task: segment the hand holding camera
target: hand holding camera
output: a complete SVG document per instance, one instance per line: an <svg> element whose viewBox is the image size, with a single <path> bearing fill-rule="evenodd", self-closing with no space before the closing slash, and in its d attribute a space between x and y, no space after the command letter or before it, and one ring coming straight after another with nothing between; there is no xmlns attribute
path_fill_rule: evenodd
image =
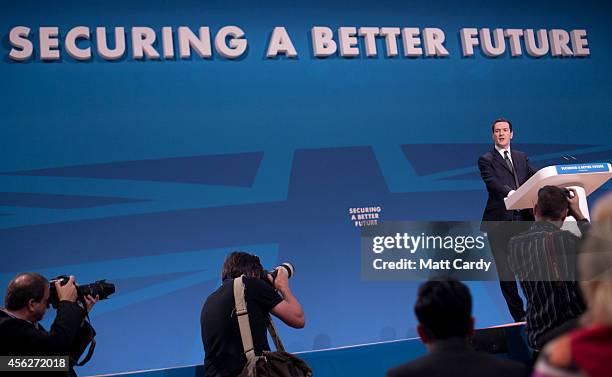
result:
<svg viewBox="0 0 612 377"><path fill-rule="evenodd" d="M580 205L579 198L577 191L573 188L566 188L566 193L569 206L568 211L568 215L572 216L577 220L581 220L585 219L585 218L580 209Z"/></svg>
<svg viewBox="0 0 612 377"><path fill-rule="evenodd" d="M281 267L277 267L276 271L277 271L276 277L273 282L275 289L276 289L281 292L285 291L288 287L288 282L289 276L288 271Z"/></svg>
<svg viewBox="0 0 612 377"><path fill-rule="evenodd" d="M84 296L85 306L85 307L88 313L89 312L91 311L93 307L99 299L99 295L95 295L97 296L95 298L88 294L89 295Z"/></svg>
<svg viewBox="0 0 612 377"><path fill-rule="evenodd" d="M100 280L86 285L76 285L74 276L70 276L62 275L52 280L50 286L50 294L49 303L56 309L59 302L65 300L75 302L79 301L89 312L98 300L107 298L115 292L115 285L104 280Z"/></svg>
<svg viewBox="0 0 612 377"><path fill-rule="evenodd" d="M57 294L57 302L63 301L67 301L76 302L78 297L78 295L75 283L75 277L71 275L65 283L63 279L56 279L53 283L55 287Z"/></svg>
<svg viewBox="0 0 612 377"><path fill-rule="evenodd" d="M268 273L268 280L274 287L278 291L283 295L286 293L289 288L288 280L294 273L294 268L292 264L288 262L285 262L278 266L273 270Z"/></svg>

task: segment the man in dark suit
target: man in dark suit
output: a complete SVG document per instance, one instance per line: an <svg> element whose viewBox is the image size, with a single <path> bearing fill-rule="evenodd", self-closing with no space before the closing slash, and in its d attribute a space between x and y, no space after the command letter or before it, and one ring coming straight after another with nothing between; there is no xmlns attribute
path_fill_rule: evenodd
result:
<svg viewBox="0 0 612 377"><path fill-rule="evenodd" d="M69 356L68 370L63 372L45 372L40 374L46 376L76 376L73 366L89 344L95 332L88 322L84 321L86 315L93 307L99 297L85 296L85 308L78 303L78 295L74 276L70 277L67 284L61 285L59 281L54 282L58 300L57 313L49 331L43 328L39 323L44 317L49 304L50 296L50 288L49 281L41 275L33 272L20 273L9 283L5 298L5 308L0 310L0 355L23 356ZM39 373L22 371L14 375L39 375Z"/></svg>
<svg viewBox="0 0 612 377"><path fill-rule="evenodd" d="M513 274L508 265L507 248L508 242L514 233L521 230L521 226L501 226L500 221L534 221L532 210L509 211L505 208L504 198L510 195L532 176L536 171L529 161L527 154L510 148L510 142L513 136L512 124L508 120L499 118L492 123L492 138L494 142L493 148L478 159L478 167L488 192L488 199L483 213L481 230L487 232L492 252L500 280L501 290L513 318L516 322L525 320L525 313L522 300L518 292L518 287Z"/></svg>
<svg viewBox="0 0 612 377"><path fill-rule="evenodd" d="M526 376L528 371L526 366L517 362L495 357L489 354L476 351L469 345L468 338L472 335L474 327L474 319L471 315L472 300L468 287L453 278L447 278L442 280L425 282L419 289L417 301L414 310L419 323L416 330L429 351L427 355L391 369L387 373L387 377L411 377L415 376L432 377L488 377L492 376L501 377L517 377Z"/></svg>

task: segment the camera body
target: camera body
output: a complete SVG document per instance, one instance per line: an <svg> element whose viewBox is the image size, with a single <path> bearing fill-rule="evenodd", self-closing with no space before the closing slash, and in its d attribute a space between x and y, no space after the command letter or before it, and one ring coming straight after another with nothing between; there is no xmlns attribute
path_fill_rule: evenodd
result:
<svg viewBox="0 0 612 377"><path fill-rule="evenodd" d="M93 297L99 296L99 300L107 299L111 294L115 293L115 285L108 282L104 279L85 285L76 285L78 299L83 301L85 296L90 295ZM67 284L69 280L69 276L66 275L62 275L50 281L50 291L49 302L55 309L59 305L59 298L55 286L55 282L59 281L62 286Z"/></svg>

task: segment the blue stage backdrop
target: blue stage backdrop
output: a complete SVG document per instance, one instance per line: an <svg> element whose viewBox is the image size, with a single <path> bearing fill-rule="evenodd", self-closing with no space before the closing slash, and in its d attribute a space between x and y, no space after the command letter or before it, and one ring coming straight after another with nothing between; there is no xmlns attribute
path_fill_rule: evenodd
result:
<svg viewBox="0 0 612 377"><path fill-rule="evenodd" d="M152 1L23 2L3 3L0 15L2 91L0 101L0 284L3 288L18 271L35 270L49 277L73 273L81 283L106 278L117 284L118 294L95 307L91 318L98 332L96 356L79 374L107 373L202 363L199 315L204 298L220 284L220 268L225 255L233 249L258 253L269 268L282 261L292 261L298 270L291 283L306 312L307 326L301 331L278 326L289 351L303 351L415 336L415 321L412 311L417 283L363 281L360 276L359 229L349 218L349 207L381 206L380 220L479 220L487 195L476 166L477 157L491 147L490 121L503 115L514 123L514 148L528 152L537 167L563 163L561 156L570 155L583 162L612 160L611 10L607 2L381 1L326 2ZM377 56L366 57L365 37L358 37L358 56L342 57L340 50L328 57L315 57L311 29L315 26L330 27L337 43L340 26L437 28L444 32L447 56L405 58L401 39L397 39L399 57L387 56L384 37L376 37ZM583 57L531 57L521 38L522 56L511 57L508 40L502 56L488 57L477 44L474 55L463 57L460 32L461 28L586 30L589 54ZM237 59L228 59L213 44L210 57L180 58L176 30L184 25L197 34L200 26L208 26L212 38L227 24L241 27L249 46ZM509 322L510 318L496 283L471 283L478 327ZM96 27L105 27L109 48L114 47L114 27L125 27L126 54L109 62L97 52ZM162 58L133 58L131 27L150 27L158 38L152 46ZM66 35L75 26L89 26L90 40L78 39L77 48L91 47L91 58L81 62L67 53ZM265 56L275 26L284 26L298 56ZM8 56L15 43L9 33L20 25L29 28L33 52L21 62ZM41 27L58 27L60 60L42 61L50 53L40 48ZM163 27L172 27L174 58L164 58Z"/></svg>

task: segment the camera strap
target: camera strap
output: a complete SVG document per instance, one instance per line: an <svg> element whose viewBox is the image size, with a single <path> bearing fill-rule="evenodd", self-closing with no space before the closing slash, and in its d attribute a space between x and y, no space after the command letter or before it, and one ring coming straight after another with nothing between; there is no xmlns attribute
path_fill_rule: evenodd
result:
<svg viewBox="0 0 612 377"><path fill-rule="evenodd" d="M245 288L243 278L244 275L234 279L233 285L234 291L235 311L237 316L243 347L243 349L248 361L254 360L256 356L254 351L252 335L246 303L245 296ZM268 316L267 328L275 345L277 351L285 352L285 349L278 335L274 324L270 316Z"/></svg>
<svg viewBox="0 0 612 377"><path fill-rule="evenodd" d="M83 303L83 307L86 312L86 323L89 325L90 329L89 333L90 339L88 351L85 357L78 363L78 356L75 365L78 366L82 366L86 364L93 356L96 344L95 337L95 332L92 327L89 315L89 311L85 308L87 308L84 297L81 302Z"/></svg>
<svg viewBox="0 0 612 377"><path fill-rule="evenodd" d="M248 362L254 362L255 358L255 353L253 343L252 334L250 326L248 313L246 305L245 294L245 288L243 279L244 275L234 279L233 283L233 287L235 306L235 311L239 326L244 352Z"/></svg>
<svg viewBox="0 0 612 377"><path fill-rule="evenodd" d="M75 365L78 366L82 366L86 364L93 356L94 350L95 350L96 342L93 336L93 334L90 339L90 345L88 351L86 355L81 361L76 363Z"/></svg>
<svg viewBox="0 0 612 377"><path fill-rule="evenodd" d="M274 324L270 316L268 316L268 330L275 345L277 351L284 352L285 352L284 346L283 345L278 335Z"/></svg>

